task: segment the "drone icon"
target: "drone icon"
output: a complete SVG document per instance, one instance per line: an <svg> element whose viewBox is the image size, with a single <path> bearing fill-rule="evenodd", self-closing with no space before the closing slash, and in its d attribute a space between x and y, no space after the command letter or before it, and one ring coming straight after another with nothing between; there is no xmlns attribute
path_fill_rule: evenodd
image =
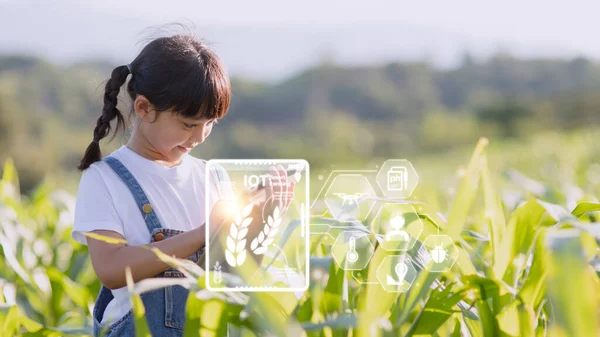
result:
<svg viewBox="0 0 600 337"><path fill-rule="evenodd" d="M353 205L351 204L357 205L358 203L359 198L367 194L359 193L332 193L339 197L343 200L342 205L342 206L346 206L346 203L349 203L349 205Z"/></svg>

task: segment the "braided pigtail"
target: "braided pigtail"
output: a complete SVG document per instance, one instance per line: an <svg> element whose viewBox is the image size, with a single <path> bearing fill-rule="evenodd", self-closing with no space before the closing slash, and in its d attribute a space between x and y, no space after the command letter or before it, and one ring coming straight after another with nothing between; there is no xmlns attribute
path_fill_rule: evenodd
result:
<svg viewBox="0 0 600 337"><path fill-rule="evenodd" d="M107 82L105 87L104 102L102 114L98 119L93 135L93 139L86 150L84 155L77 168L82 171L86 169L93 163L102 159L99 141L110 134L111 128L110 122L117 117L117 124L114 137L120 128L125 128L124 117L117 107L117 98L121 87L125 82L130 72L130 68L127 64L115 68L112 72L111 77Z"/></svg>

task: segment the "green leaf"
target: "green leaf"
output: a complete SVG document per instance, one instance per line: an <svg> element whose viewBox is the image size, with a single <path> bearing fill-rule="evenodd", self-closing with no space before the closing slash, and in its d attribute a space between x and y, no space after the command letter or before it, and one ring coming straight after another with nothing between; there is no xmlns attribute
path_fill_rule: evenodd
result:
<svg viewBox="0 0 600 337"><path fill-rule="evenodd" d="M497 197L492 183L491 176L488 166L486 157L482 157L481 171L485 208L485 216L488 221L489 227L491 247L492 249L492 264L495 264L496 259L500 258L505 252L502 251L502 245L501 243L506 231L506 222L500 200Z"/></svg>
<svg viewBox="0 0 600 337"><path fill-rule="evenodd" d="M600 203L594 203L584 202L579 204L578 204L572 212L571 211L572 215L578 218L582 216L587 213L593 212L600 211Z"/></svg>
<svg viewBox="0 0 600 337"><path fill-rule="evenodd" d="M248 305L252 311L250 314L253 324L265 331L268 331L276 335L283 335L287 334L287 326L289 312L286 310L294 310L283 306L275 300L273 296L265 292L251 292L249 295L250 300ZM249 282L254 276L259 267L253 258L248 258L243 265L235 267L235 271L244 281ZM254 284L250 283L251 287Z"/></svg>
<svg viewBox="0 0 600 337"><path fill-rule="evenodd" d="M376 275L377 267L368 269L367 282L364 293L359 297L357 309L360 314L358 323L357 332L357 336L371 336L376 322L383 318L387 319L386 314L390 309L392 305L398 298L401 293L393 292L389 292L385 291L379 282ZM389 253L379 246L376 250L369 264L372 266L379 266L383 260Z"/></svg>
<svg viewBox="0 0 600 337"><path fill-rule="evenodd" d="M467 222L467 218L472 205L475 199L482 171L482 166L485 162L485 151L489 141L485 138L481 138L477 144L468 166L459 186L458 191L453 202L447 222L448 235L456 242L460 242L460 236ZM459 253L456 265L457 265L463 275L469 275L476 274L476 270L468 255L463 249L459 248Z"/></svg>
<svg viewBox="0 0 600 337"><path fill-rule="evenodd" d="M463 289L457 292L453 292L452 287L448 286L444 289L438 290L434 290L412 325L407 335L427 335L435 333L455 312L455 307L459 301L464 300L466 297L468 289Z"/></svg>
<svg viewBox="0 0 600 337"><path fill-rule="evenodd" d="M546 202L541 200L537 200L537 203L541 205L545 209L547 213L550 218L541 224L543 226L549 226L553 225L558 222L564 222L576 220L571 213L570 213L563 207L559 205Z"/></svg>
<svg viewBox="0 0 600 337"><path fill-rule="evenodd" d="M600 330L597 312L598 308L598 276L590 267L585 259L582 251L580 235L576 229L556 231L546 234L546 247L550 250L549 259L549 272L547 282L547 288L548 298L552 306L553 321L550 332L554 336L599 336Z"/></svg>
<svg viewBox="0 0 600 337"><path fill-rule="evenodd" d="M503 279L508 282L517 276L512 273L507 273L507 269L511 266L510 263L520 254L526 254L532 246L535 237L546 211L541 205L534 200L530 200L517 208L510 216L507 230L498 249L499 255L494 256L493 274L496 278Z"/></svg>
<svg viewBox="0 0 600 337"><path fill-rule="evenodd" d="M469 336L472 337L482 337L486 336L487 337L488 336L484 335L483 328L481 324L479 319L472 318L467 316L463 316L463 320L469 332Z"/></svg>
<svg viewBox="0 0 600 337"><path fill-rule="evenodd" d="M469 238L472 239L476 241L484 242L488 242L490 241L488 237L484 235L474 231L470 230L466 230L463 232L465 236L464 237L465 239Z"/></svg>
<svg viewBox="0 0 600 337"><path fill-rule="evenodd" d="M187 300L186 309L186 323L184 329L184 336L227 336L227 322L232 322L239 321L240 313L245 306L229 304L222 300L214 298L205 299L201 299L191 293Z"/></svg>
<svg viewBox="0 0 600 337"><path fill-rule="evenodd" d="M21 313L20 318L20 322L23 327L28 331L37 331L41 329L42 325L39 323L33 320Z"/></svg>
<svg viewBox="0 0 600 337"><path fill-rule="evenodd" d="M418 274L411 287L406 294L402 303L398 306L400 311L395 320L393 325L400 325L407 321L412 316L414 309L418 306L427 298L427 294L431 291L431 287L439 276L439 274L430 272L426 269L422 269Z"/></svg>
<svg viewBox="0 0 600 337"><path fill-rule="evenodd" d="M524 282L519 292L519 296L526 307L531 308L537 307L537 305L541 302L544 294L546 278L548 273L547 258L547 252L544 246L544 237L542 233L536 241L533 255L533 259L531 267L528 271Z"/></svg>
<svg viewBox="0 0 600 337"><path fill-rule="evenodd" d="M460 320L456 319L454 329L451 336L449 337L461 337L461 325Z"/></svg>
<svg viewBox="0 0 600 337"><path fill-rule="evenodd" d="M521 328L519 310L519 306L516 300L509 305L503 308L501 312L497 316L497 322L500 330L509 336L521 336Z"/></svg>
<svg viewBox="0 0 600 337"><path fill-rule="evenodd" d="M482 165L484 162L484 156L488 143L487 138L481 138L477 144L467 168L464 176L461 181L450 211L447 222L448 234L457 242L467 222L467 217L476 195L482 170Z"/></svg>
<svg viewBox="0 0 600 337"><path fill-rule="evenodd" d="M519 336L524 337L535 337L536 333L535 332L536 316L534 310L530 307L525 304L521 303L518 305L519 323L520 325Z"/></svg>
<svg viewBox="0 0 600 337"><path fill-rule="evenodd" d="M4 163L2 178L0 182L0 196L3 196L5 192L10 189L10 194L6 196L16 199L17 201L20 200L20 196L19 179L15 164L12 158L7 158ZM5 187L9 185L11 187Z"/></svg>
<svg viewBox="0 0 600 337"><path fill-rule="evenodd" d="M127 241L123 239L116 238L98 234L96 233L89 232L85 232L84 235L91 238L108 243L113 244L127 244Z"/></svg>
<svg viewBox="0 0 600 337"><path fill-rule="evenodd" d="M335 313L340 313L342 310L343 303L342 303L344 295L348 295L343 293L344 288L343 286L345 279L345 271L339 268L336 263L330 263L329 277L320 305L321 312L328 316Z"/></svg>
<svg viewBox="0 0 600 337"><path fill-rule="evenodd" d="M499 328L493 312L488 302L484 300L477 300L475 305L478 311L480 318L479 324L480 324L483 336L497 336L499 333Z"/></svg>
<svg viewBox="0 0 600 337"><path fill-rule="evenodd" d="M43 328L39 330L34 332L28 332L21 335L19 336L24 337L57 337L70 336L74 336L72 335L65 335L65 333L60 331L53 330L48 328Z"/></svg>
<svg viewBox="0 0 600 337"><path fill-rule="evenodd" d="M300 326L306 331L322 331L325 327L330 328L334 330L338 329L347 328L352 328L356 326L357 322L357 317L354 315L343 315L337 317L333 319L318 323L304 323Z"/></svg>
<svg viewBox="0 0 600 337"><path fill-rule="evenodd" d="M131 302L133 310L134 319L135 333L136 337L146 337L151 336L147 323L145 315L145 308L142 300L139 294L131 294Z"/></svg>
<svg viewBox="0 0 600 337"><path fill-rule="evenodd" d="M126 277L127 285L129 292L133 315L134 320L135 334L136 337L151 337L151 336L145 315L145 308L142 300L139 294L133 292L134 286L133 277L132 279L131 270L128 265L126 268Z"/></svg>
<svg viewBox="0 0 600 337"><path fill-rule="evenodd" d="M12 336L16 335L19 330L21 325L20 322L20 315L19 310L17 306L11 306L8 310L7 314L3 321L3 327L2 332L7 336Z"/></svg>
<svg viewBox="0 0 600 337"><path fill-rule="evenodd" d="M60 286L61 290L79 307L87 307L93 299L93 296L91 295L86 287L75 282L74 282L56 268L50 267L47 271L48 276L51 281ZM57 288L53 288L53 292L57 292ZM56 303L56 306L59 307L61 303ZM61 291L61 296L63 293ZM62 300L62 298L57 300Z"/></svg>

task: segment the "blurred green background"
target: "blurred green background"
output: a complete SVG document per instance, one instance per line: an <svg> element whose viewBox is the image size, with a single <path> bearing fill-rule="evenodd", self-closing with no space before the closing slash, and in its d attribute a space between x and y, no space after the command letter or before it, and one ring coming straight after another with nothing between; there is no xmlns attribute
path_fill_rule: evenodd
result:
<svg viewBox="0 0 600 337"><path fill-rule="evenodd" d="M585 58L522 60L502 53L482 62L474 62L467 54L458 69L440 70L426 63L392 63L380 66L348 67L325 63L316 65L276 83L252 81L232 76L233 101L228 115L215 129L206 143L195 150L194 155L203 158L306 158L317 172L333 168L366 168L379 159L406 158L418 162L419 158L470 149L480 136L490 137L493 145L510 144L517 151L537 136L542 134L573 135L595 128L600 119L600 69L597 63ZM55 180L60 187L75 193L78 176L75 167L92 137L92 131L101 110L103 82L116 64L93 62L59 66L41 58L16 55L1 55L0 63L0 162L9 157L14 159L20 175L23 191L29 191L45 177ZM111 143L101 143L105 155L126 141L126 136L121 135ZM120 106L122 113L129 114L129 100L122 96ZM584 146L595 147L595 141Z"/></svg>

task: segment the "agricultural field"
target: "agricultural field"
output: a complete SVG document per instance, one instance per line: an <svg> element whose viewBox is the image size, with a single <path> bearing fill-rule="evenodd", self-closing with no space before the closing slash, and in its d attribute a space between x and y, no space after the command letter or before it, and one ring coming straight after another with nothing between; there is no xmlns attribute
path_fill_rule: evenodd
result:
<svg viewBox="0 0 600 337"><path fill-rule="evenodd" d="M432 272L420 267L412 286L407 292L386 292L377 281L376 268L390 253L378 245L374 234L375 251L370 264L357 275L340 269L332 257L331 246L335 235L345 229L337 225L330 233L311 235L310 250L310 287L304 294L259 292L239 293L218 293L207 290L205 270L157 252L158 257L187 272L186 284L192 291L187 303L187 319L184 336L471 336L598 336L600 311L599 211L600 179L600 147L596 146L600 130L583 130L570 133L544 133L519 140L498 142L483 138L472 148L411 158L422 180L411 200L424 225L422 237L437 233L450 236L457 246L457 260L450 271ZM100 286L89 261L86 248L70 238L75 196L50 183L40 184L30 195L22 195L19 189L18 173L9 159L4 164L0 192L0 330L2 336L74 336L91 335L91 310ZM130 285L137 335L149 335L140 293L161 286L152 279ZM423 264L421 240L405 256L417 266ZM278 239L293 248L296 233L285 232ZM328 217L314 216L310 222L336 222ZM233 281L233 276L223 272L220 277ZM241 277L248 271L239 270Z"/></svg>

